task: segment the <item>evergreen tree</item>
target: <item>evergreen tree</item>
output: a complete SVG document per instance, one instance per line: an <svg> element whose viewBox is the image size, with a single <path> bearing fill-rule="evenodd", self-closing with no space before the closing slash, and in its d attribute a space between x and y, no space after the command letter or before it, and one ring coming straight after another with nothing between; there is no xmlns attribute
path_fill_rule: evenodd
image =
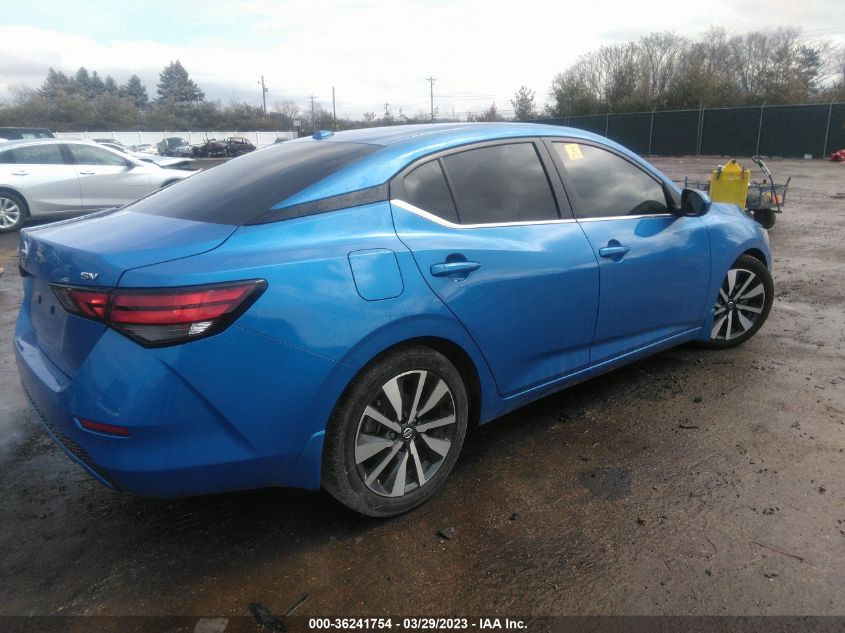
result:
<svg viewBox="0 0 845 633"><path fill-rule="evenodd" d="M514 109L514 118L519 121L531 120L537 118L537 114L534 100L535 92L522 85L514 95L511 103Z"/></svg>
<svg viewBox="0 0 845 633"><path fill-rule="evenodd" d="M204 94L198 87L194 81L190 79L189 74L178 59L163 69L160 74L159 83L157 84L158 102L163 104L184 106L198 103L204 99Z"/></svg>
<svg viewBox="0 0 845 633"><path fill-rule="evenodd" d="M119 89L117 84L113 78L109 74L103 82L104 89L104 93L111 96L119 96Z"/></svg>
<svg viewBox="0 0 845 633"><path fill-rule="evenodd" d="M481 114L475 117L475 121L484 122L489 122L502 121L503 117L499 113L497 106L494 101L490 107Z"/></svg>
<svg viewBox="0 0 845 633"><path fill-rule="evenodd" d="M73 92L86 96L91 96L91 78L86 68L81 66L76 73L72 81Z"/></svg>
<svg viewBox="0 0 845 633"><path fill-rule="evenodd" d="M120 94L134 104L137 109L144 110L148 106L149 100L148 93L137 74L133 74L128 80L126 84L120 89Z"/></svg>
<svg viewBox="0 0 845 633"><path fill-rule="evenodd" d="M101 95L105 93L105 85L103 81L100 77L97 71L93 71L90 76L89 91L89 96L95 97Z"/></svg>
<svg viewBox="0 0 845 633"><path fill-rule="evenodd" d="M63 72L54 70L53 67L49 68L47 77L38 91L41 96L53 99L66 95L71 89L71 81Z"/></svg>

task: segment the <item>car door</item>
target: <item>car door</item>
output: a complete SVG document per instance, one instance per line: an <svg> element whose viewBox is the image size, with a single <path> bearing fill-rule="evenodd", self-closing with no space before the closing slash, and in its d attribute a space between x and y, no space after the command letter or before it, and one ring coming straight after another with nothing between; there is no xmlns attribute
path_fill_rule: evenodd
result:
<svg viewBox="0 0 845 633"><path fill-rule="evenodd" d="M78 211L82 209L80 186L75 166L67 161L59 143L39 143L12 147L0 153L0 170L2 183L18 191L25 199L32 215L47 214L68 211Z"/></svg>
<svg viewBox="0 0 845 633"><path fill-rule="evenodd" d="M391 202L397 235L412 252L426 282L467 329L486 358L502 396L509 396L576 371L588 365L598 299L598 265L584 233L572 218L559 181L550 180L548 170L554 168L542 143L520 139L472 147L434 157L413 165L391 181ZM556 201L562 202L560 213Z"/></svg>
<svg viewBox="0 0 845 633"><path fill-rule="evenodd" d="M549 141L550 150L558 165L576 217L587 236L599 262L601 292L594 340L591 353L591 363L599 363L698 328L702 324L709 282L710 252L707 228L700 218L682 216L669 210L673 203L659 179L629 158L606 147L584 142Z"/></svg>
<svg viewBox="0 0 845 633"><path fill-rule="evenodd" d="M143 167L135 164L117 153L101 147L84 144L69 144L65 145L76 165L81 191L83 206L90 210L120 206L144 196L152 190L151 179L148 171Z"/></svg>

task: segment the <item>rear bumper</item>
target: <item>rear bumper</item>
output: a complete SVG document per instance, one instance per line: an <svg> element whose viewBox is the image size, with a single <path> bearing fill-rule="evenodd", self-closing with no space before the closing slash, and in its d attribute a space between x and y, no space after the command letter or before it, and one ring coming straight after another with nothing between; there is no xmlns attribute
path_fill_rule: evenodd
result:
<svg viewBox="0 0 845 633"><path fill-rule="evenodd" d="M337 363L233 326L219 335L183 346L153 350L141 347L117 333L108 329L72 378L59 370L39 347L25 308L21 310L15 332L15 354L23 387L48 433L75 462L106 486L154 497L188 496L271 486L318 488L323 437L328 414L338 394L326 392L326 386L337 382ZM84 429L78 422L79 417L129 428L129 437L116 437Z"/></svg>

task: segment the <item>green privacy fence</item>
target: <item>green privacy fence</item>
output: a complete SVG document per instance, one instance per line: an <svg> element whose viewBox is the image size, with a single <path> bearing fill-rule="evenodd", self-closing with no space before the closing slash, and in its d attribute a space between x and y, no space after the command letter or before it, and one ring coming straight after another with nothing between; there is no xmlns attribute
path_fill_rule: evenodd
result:
<svg viewBox="0 0 845 633"><path fill-rule="evenodd" d="M574 127L606 136L642 155L704 155L745 156L757 154L766 156L799 157L810 155L815 158L828 156L831 152L845 147L845 103L835 102L823 104L762 106L626 113L565 117L538 122Z"/></svg>

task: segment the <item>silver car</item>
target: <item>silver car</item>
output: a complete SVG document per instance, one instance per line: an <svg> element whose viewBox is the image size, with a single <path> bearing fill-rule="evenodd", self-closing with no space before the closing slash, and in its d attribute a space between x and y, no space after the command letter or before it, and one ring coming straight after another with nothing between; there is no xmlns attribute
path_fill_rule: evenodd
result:
<svg viewBox="0 0 845 633"><path fill-rule="evenodd" d="M27 219L89 212L123 205L156 190L188 177L192 172L170 170L142 161L89 141L62 139L38 139L0 142L0 233L19 229Z"/></svg>
<svg viewBox="0 0 845 633"><path fill-rule="evenodd" d="M107 141L95 141L102 146L107 147L124 155L130 156L137 160L148 163L152 163L161 167L173 169L176 168L187 168L195 162L193 158L181 157L168 157L135 151Z"/></svg>

